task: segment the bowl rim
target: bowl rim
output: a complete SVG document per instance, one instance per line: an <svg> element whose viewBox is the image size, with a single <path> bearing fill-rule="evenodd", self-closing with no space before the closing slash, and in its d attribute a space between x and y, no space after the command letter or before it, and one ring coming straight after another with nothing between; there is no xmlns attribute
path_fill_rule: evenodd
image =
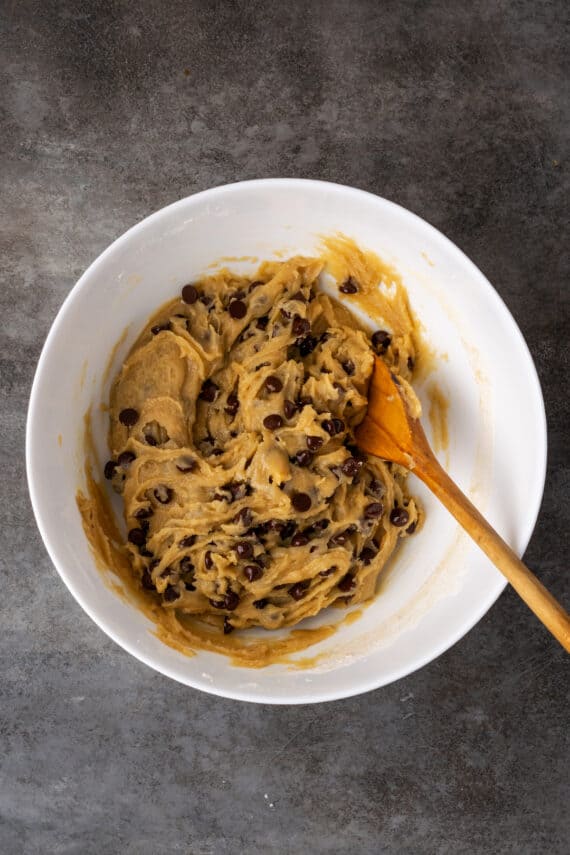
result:
<svg viewBox="0 0 570 855"><path fill-rule="evenodd" d="M449 238L423 218L399 204L369 191L337 183L317 179L286 177L252 179L214 186L177 200L155 211L137 222L120 235L93 260L75 283L63 301L50 327L38 360L30 393L26 420L25 443L26 474L32 509L46 550L55 568L75 600L102 631L124 650L154 670L186 686L217 696L254 703L290 705L328 702L353 697L382 687L411 674L435 660L465 636L482 618L497 600L508 582L498 575L496 585L492 585L474 615L461 628L424 654L419 653L411 669L404 666L376 680L372 673L369 680L344 691L314 691L310 698L294 695L285 699L258 692L253 697L243 690L235 690L198 680L186 680L163 663L158 663L138 649L133 641L119 637L76 586L72 575L61 567L55 548L47 532L41 504L36 489L33 461L33 450L39 391L51 347L65 321L71 304L76 300L92 274L103 261L136 234L175 210L209 196L211 201L247 188L261 188L265 191L286 186L310 187L373 200L410 218L440 242L443 247L469 269L494 302L496 310L509 325L526 362L525 375L536 404L535 418L540 439L534 453L537 481L541 486L533 496L525 530L521 532L520 541L523 546L519 555L524 554L533 533L543 499L547 464L547 424L543 395L536 366L520 328L501 296L474 262Z"/></svg>

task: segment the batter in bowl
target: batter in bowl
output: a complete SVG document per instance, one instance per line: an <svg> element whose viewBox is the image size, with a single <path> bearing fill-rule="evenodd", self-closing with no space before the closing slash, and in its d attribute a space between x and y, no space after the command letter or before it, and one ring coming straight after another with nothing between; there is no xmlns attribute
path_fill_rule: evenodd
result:
<svg viewBox="0 0 570 855"><path fill-rule="evenodd" d="M364 417L374 352L381 355L407 386L417 358L414 323L401 285L375 297L382 302L391 327L367 331L339 300L355 299L371 291L359 269L336 283L338 298L326 295L318 283L325 259L296 257L286 262L265 262L254 277L244 278L226 271L187 285L150 320L133 347L113 385L110 404L110 458L104 474L123 497L130 562L142 588L166 610L186 621L190 615L219 627L220 633L255 626L271 629L293 625L329 606L344 606L372 598L379 575L400 539L413 533L419 522L419 509L406 490L406 471L360 452L354 443L353 430ZM409 386L411 404L420 407Z"/></svg>

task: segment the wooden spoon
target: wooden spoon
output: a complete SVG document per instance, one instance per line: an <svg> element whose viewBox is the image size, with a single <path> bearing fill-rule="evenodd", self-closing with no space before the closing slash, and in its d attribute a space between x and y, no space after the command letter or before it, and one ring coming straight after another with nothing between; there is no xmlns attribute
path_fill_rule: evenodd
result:
<svg viewBox="0 0 570 855"><path fill-rule="evenodd" d="M404 390L382 359L377 356L369 391L369 404L366 417L356 431L357 444L365 451L408 468L425 483L503 574L524 601L566 650L570 653L570 618L568 614L484 518L441 467L430 447L419 420L411 415Z"/></svg>

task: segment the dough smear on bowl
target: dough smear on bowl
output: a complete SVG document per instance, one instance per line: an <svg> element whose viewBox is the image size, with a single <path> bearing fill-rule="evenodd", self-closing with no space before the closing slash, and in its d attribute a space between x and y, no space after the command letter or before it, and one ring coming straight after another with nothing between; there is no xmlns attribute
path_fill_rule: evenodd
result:
<svg viewBox="0 0 570 855"><path fill-rule="evenodd" d="M371 285L358 270L335 284L339 300L324 293L318 281L326 260L298 256L284 262L265 262L253 277L241 277L226 270L190 284L153 316L135 343L113 384L110 405L109 459L104 474L123 497L128 536L126 548L134 576L150 598L182 626L194 617L214 625L219 634L250 627L276 628L290 626L331 606L354 604L373 597L379 575L401 538L412 534L419 522L419 509L406 490L406 471L360 452L354 443L353 430L364 417L375 351L406 384L411 378L418 355L418 339L404 289L398 284L381 292L374 281L374 299L390 326L367 331L341 301L371 300ZM344 242L346 259L361 252ZM420 408L410 388L412 404Z"/></svg>

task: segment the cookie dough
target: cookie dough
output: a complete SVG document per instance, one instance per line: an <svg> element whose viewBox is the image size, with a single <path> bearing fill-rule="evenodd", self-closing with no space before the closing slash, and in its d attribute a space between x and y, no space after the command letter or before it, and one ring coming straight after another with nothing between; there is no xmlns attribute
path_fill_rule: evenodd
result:
<svg viewBox="0 0 570 855"><path fill-rule="evenodd" d="M328 296L319 285L324 259L296 257L284 262L264 263L254 277L244 278L225 270L184 287L178 297L162 307L144 328L113 384L110 403L110 458L104 473L124 499L128 557L142 588L164 608L184 621L193 615L220 628L220 633L255 626L271 629L293 625L331 605L344 606L369 599L375 592L377 578L400 539L414 532L419 520L418 506L406 491L406 470L363 453L354 444L353 429L364 417L374 352L381 354L395 373L410 381L416 357L413 323L403 288L377 298L385 302L393 328L367 331L339 300L358 296L359 282L351 275L335 284L336 297Z"/></svg>

